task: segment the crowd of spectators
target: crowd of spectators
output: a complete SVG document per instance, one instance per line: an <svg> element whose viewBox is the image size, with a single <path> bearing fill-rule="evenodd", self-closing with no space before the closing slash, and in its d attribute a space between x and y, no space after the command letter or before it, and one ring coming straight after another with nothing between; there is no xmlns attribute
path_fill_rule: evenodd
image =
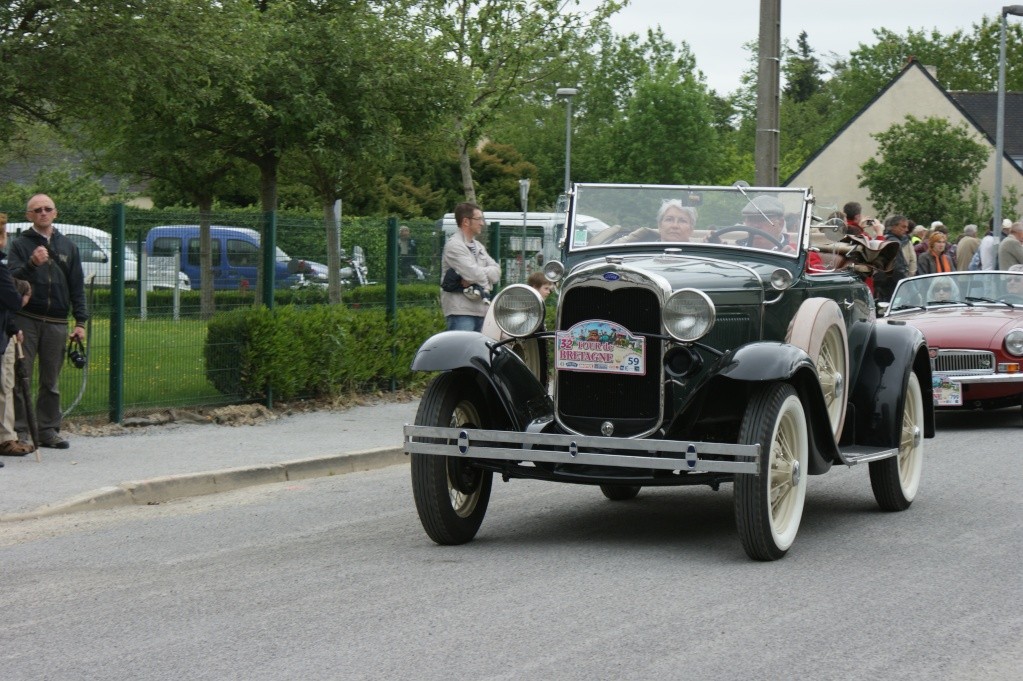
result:
<svg viewBox="0 0 1023 681"><path fill-rule="evenodd" d="M846 220L846 234L885 241L897 241L902 245L891 271L878 273L874 277L875 295L879 301L888 301L897 281L919 274L972 270L1007 270L1014 265L1023 264L1023 222L1006 219L1002 221L1000 233L994 230L993 220L982 239L977 224L966 224L956 237L941 220L932 221L929 227L917 224L910 217L902 215L890 215L882 222L874 218L862 216L861 203L852 201L831 216Z"/></svg>

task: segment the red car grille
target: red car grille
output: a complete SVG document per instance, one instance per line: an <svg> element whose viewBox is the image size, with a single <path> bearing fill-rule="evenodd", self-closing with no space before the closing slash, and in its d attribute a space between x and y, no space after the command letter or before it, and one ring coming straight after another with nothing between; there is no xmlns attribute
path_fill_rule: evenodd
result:
<svg viewBox="0 0 1023 681"><path fill-rule="evenodd" d="M939 350L932 362L932 371L950 374L964 374L979 375L995 373L995 359L993 353L986 351L954 350Z"/></svg>

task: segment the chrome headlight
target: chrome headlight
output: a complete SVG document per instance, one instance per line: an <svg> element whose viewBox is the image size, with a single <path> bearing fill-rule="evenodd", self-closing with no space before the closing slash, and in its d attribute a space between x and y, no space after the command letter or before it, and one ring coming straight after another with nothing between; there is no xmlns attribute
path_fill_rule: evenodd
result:
<svg viewBox="0 0 1023 681"><path fill-rule="evenodd" d="M1004 345L1007 352L1014 356L1023 356L1023 329L1019 328L1014 328L1007 333L1004 341Z"/></svg>
<svg viewBox="0 0 1023 681"><path fill-rule="evenodd" d="M664 306L662 313L662 320L667 333L677 340L685 342L695 341L706 335L714 325L716 316L715 308L709 297L701 291L694 289L681 289L670 296Z"/></svg>
<svg viewBox="0 0 1023 681"><path fill-rule="evenodd" d="M550 281L555 283L559 281L563 278L565 270L564 266L560 261L554 260L544 263L543 271L546 278Z"/></svg>
<svg viewBox="0 0 1023 681"><path fill-rule="evenodd" d="M503 289L495 298L491 304L494 308L494 318L500 329L506 334L513 337L523 337L531 334L543 325L545 314L545 308L543 299L537 291L528 285L520 284L513 284Z"/></svg>
<svg viewBox="0 0 1023 681"><path fill-rule="evenodd" d="M782 291L786 290L793 284L793 276L787 269L779 268L772 272L770 279L770 284L775 290Z"/></svg>

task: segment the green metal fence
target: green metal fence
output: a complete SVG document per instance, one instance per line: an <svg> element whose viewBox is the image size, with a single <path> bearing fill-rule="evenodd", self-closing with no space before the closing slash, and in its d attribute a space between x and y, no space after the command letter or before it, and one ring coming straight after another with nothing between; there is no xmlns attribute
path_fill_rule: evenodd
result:
<svg viewBox="0 0 1023 681"><path fill-rule="evenodd" d="M207 323L201 312L200 290L174 289L174 277L164 272L156 274L146 255L146 238L155 227L200 224L198 211L141 210L117 205L85 209L58 205L57 229L70 235L76 231L67 225L89 226L110 235L108 243L94 243L80 234L73 235L86 267L97 274L86 287L91 317L87 331L89 361L85 370L66 364L61 377L62 406L69 416L110 416L112 420L161 409L232 404L243 400L242 395L220 393L208 379L204 358ZM364 308L387 304L396 305L399 298L394 292L399 286L414 283L439 283L444 234L435 221L427 219L405 220L417 247L413 257L399 258L397 249L391 254L392 266L388 272L388 233L395 244L399 221L383 218L345 218L340 224L340 246L349 258L357 246L363 251L370 281L388 285L387 295L370 304L358 298L352 281L346 289L344 304ZM274 257L327 264L328 230L338 228L323 218L277 214L273 216L278 251ZM541 265L535 257L541 230L529 230L523 243L522 230L491 226L483 238L503 267L502 285L524 281L529 272ZM255 281L239 280L233 288L214 291L214 310L218 313L255 304L260 295ZM274 305L298 305L323 301L323 294L304 290L308 283L288 280L278 283ZM267 217L258 211L223 211L208 216L211 225L260 230ZM18 221L24 208L0 207L9 216L11 233L29 226ZM177 255L183 263L200 259L202 252L187 246Z"/></svg>

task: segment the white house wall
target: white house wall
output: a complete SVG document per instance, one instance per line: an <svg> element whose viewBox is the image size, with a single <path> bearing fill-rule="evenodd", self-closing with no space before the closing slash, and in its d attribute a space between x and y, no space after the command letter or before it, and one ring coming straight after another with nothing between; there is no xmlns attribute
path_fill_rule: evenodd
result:
<svg viewBox="0 0 1023 681"><path fill-rule="evenodd" d="M982 189L991 197L994 189L994 145L963 116L947 95L928 78L920 67L905 69L900 77L837 136L807 165L785 183L789 186L798 187L811 186L817 199L817 213L825 215L832 210L839 209L849 200L862 203L864 216L885 217L876 214L876 209L867 197L867 190L859 186L860 166L877 152L879 143L871 136L904 121L906 115L912 115L920 119L938 117L946 119L953 125L966 125L972 138L991 149L990 159L978 178ZM1023 197L1023 176L1009 161L1003 161L1003 185L1016 186ZM1019 207L1005 206L1002 211L1009 217L1016 217ZM913 181L913 169L906 168L906 182Z"/></svg>

